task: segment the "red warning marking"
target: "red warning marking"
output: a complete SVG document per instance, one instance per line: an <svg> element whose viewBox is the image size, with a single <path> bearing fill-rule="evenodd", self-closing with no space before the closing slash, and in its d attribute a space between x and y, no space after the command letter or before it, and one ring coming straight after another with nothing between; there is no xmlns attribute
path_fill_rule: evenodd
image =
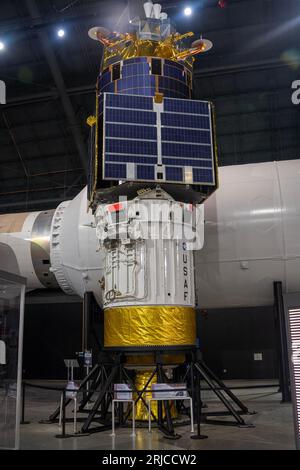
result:
<svg viewBox="0 0 300 470"><path fill-rule="evenodd" d="M116 203L114 204L109 206L108 209L109 212L117 212L122 210L123 208L123 207L122 203Z"/></svg>

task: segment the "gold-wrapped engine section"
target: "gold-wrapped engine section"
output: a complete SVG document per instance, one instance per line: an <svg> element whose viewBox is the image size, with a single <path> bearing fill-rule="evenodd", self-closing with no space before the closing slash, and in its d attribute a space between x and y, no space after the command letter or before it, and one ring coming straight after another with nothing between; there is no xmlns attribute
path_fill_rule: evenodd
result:
<svg viewBox="0 0 300 470"><path fill-rule="evenodd" d="M152 385L157 383L157 375L154 375L148 385L147 384L152 374L154 372L151 370L138 370L136 374L135 385L137 390L143 390L145 387L147 385L147 390L150 390ZM148 421L148 408L141 398L136 404L136 409L135 420ZM172 418L176 418L178 414L174 401L169 401L171 414ZM154 400L151 404L151 410L156 419L158 416L158 402ZM151 391L147 391L148 392L144 392L142 396L146 403L148 403L148 400L153 397ZM164 418L165 414L164 406L162 406L162 415ZM137 399L137 394L134 394L134 399ZM151 419L154 420L153 416Z"/></svg>
<svg viewBox="0 0 300 470"><path fill-rule="evenodd" d="M196 343L196 320L195 309L191 307L171 306L129 306L127 307L119 307L106 309L104 313L104 343L105 347L128 347L191 346Z"/></svg>

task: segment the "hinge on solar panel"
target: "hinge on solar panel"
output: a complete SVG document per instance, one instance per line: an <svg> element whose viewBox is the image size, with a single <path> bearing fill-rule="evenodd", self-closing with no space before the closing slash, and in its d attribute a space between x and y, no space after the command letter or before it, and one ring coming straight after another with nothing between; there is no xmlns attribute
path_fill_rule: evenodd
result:
<svg viewBox="0 0 300 470"><path fill-rule="evenodd" d="M160 104L162 104L163 103L164 95L165 94L161 93L156 92L154 98L154 102Z"/></svg>
<svg viewBox="0 0 300 470"><path fill-rule="evenodd" d="M92 115L90 115L87 119L86 121L89 126L92 127L95 125L97 121L96 116Z"/></svg>

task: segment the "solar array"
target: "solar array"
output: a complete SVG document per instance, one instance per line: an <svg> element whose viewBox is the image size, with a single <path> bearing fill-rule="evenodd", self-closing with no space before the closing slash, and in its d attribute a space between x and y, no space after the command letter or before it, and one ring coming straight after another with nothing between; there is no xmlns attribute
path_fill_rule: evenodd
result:
<svg viewBox="0 0 300 470"><path fill-rule="evenodd" d="M98 88L101 93L112 93L149 96L154 96L156 91L163 93L165 97L189 99L192 87L192 74L184 65L166 59L154 58L150 60L145 56L116 63L102 72L99 78Z"/></svg>
<svg viewBox="0 0 300 470"><path fill-rule="evenodd" d="M105 180L163 182L170 183L214 186L216 182L214 159L215 159L212 123L212 111L210 102L182 99L164 98L163 103L156 103L153 97L104 93L103 108L103 124L104 128L103 143L103 175Z"/></svg>

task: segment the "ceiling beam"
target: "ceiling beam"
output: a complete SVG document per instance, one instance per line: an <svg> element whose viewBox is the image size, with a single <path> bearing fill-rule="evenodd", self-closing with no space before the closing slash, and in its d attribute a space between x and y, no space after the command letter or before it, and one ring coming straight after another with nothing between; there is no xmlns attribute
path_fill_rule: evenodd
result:
<svg viewBox="0 0 300 470"><path fill-rule="evenodd" d="M58 91L66 116L69 122L71 132L73 136L80 160L86 174L88 170L88 155L86 146L82 134L79 122L78 121L69 95L68 94L62 74L55 54L52 48L47 31L39 31L37 34L41 43L42 48L49 66ZM31 17L34 20L40 18L40 14L35 0L26 0L26 4Z"/></svg>

